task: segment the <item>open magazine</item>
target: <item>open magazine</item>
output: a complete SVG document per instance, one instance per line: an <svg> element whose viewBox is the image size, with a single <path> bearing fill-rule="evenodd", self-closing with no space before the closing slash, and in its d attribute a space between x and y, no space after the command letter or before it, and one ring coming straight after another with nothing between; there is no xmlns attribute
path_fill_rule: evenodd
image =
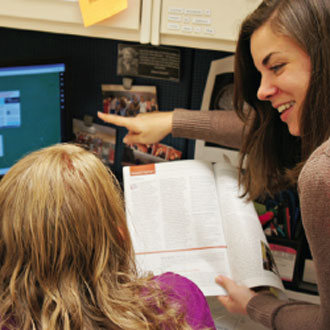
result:
<svg viewBox="0 0 330 330"><path fill-rule="evenodd" d="M150 270L157 274L168 271L172 271L187 277L198 285L206 296L226 294L224 290L215 283L215 277L221 273L249 287L268 286L284 290L276 266L253 204L240 197L240 192L237 179L237 170L225 162L214 164L197 160L180 160L178 161L127 167L123 169L125 200L128 225L131 233L139 267L145 271Z"/></svg>

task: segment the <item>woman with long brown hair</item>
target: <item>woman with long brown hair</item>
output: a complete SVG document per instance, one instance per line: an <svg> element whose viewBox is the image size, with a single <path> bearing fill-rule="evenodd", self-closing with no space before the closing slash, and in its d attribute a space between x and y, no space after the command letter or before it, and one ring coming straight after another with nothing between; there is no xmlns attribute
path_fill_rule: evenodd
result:
<svg viewBox="0 0 330 330"><path fill-rule="evenodd" d="M0 182L0 329L7 329L201 329L215 329L214 324L205 298L197 286L187 279L176 274L166 273L156 277L151 274L139 274L136 267L131 239L127 228L121 191L115 178L95 155L75 145L64 144L50 147L31 153L16 163Z"/></svg>
<svg viewBox="0 0 330 330"><path fill-rule="evenodd" d="M228 296L218 298L231 311L247 314L255 320L275 329L330 329L330 283L329 279L330 261L328 254L330 247L330 35L330 0L264 0L256 10L246 18L241 27L235 57L235 90L234 103L237 113L220 111L202 112L179 110L124 121L99 113L100 118L118 125L125 126L130 130L125 139L130 143L151 143L171 132L175 136L204 139L208 141L230 146L241 146L241 170L245 161L246 167L240 174L240 182L244 186L246 198L253 199L272 195L290 187L298 187L303 225L315 265L321 306L306 303L281 301L267 293L258 294L221 276L216 281L228 290Z"/></svg>

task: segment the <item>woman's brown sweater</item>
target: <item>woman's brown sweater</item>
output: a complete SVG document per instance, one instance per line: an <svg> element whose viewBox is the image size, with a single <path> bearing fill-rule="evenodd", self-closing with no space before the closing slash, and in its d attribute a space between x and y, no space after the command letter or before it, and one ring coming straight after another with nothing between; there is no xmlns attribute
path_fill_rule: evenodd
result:
<svg viewBox="0 0 330 330"><path fill-rule="evenodd" d="M302 221L315 265L317 277L318 288L320 296L320 305L316 305L305 302L289 302L279 300L271 294L261 293L252 298L248 304L248 315L254 320L270 328L280 330L326 330L330 329L330 200L330 138L313 152L300 173L298 184ZM232 147L239 147L241 141L243 124L233 111L190 111L178 109L174 111L172 132L173 136L204 140Z"/></svg>

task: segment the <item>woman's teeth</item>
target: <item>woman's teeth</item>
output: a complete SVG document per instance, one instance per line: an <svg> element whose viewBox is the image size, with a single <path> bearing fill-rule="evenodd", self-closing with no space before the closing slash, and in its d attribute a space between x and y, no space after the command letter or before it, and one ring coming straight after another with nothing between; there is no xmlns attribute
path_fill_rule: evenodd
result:
<svg viewBox="0 0 330 330"><path fill-rule="evenodd" d="M294 105L295 102L293 101L282 105L277 108L277 109L279 112L280 113L281 113L289 108Z"/></svg>

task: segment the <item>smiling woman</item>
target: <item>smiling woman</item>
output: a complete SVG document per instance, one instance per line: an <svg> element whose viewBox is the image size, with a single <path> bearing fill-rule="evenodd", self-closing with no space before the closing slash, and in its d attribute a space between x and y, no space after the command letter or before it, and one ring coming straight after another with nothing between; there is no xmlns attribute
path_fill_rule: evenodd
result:
<svg viewBox="0 0 330 330"><path fill-rule="evenodd" d="M290 181L296 182L302 166L311 154L329 135L329 93L330 59L329 32L329 2L324 0L300 1L265 0L255 12L242 24L236 52L235 77L235 96L234 104L239 116L246 122L248 119L243 107L245 101L251 106L253 121L241 148L242 158L249 154L247 174L242 180L252 199L266 193L272 193L286 188ZM290 176L282 175L289 172ZM255 182L251 183L252 176Z"/></svg>
<svg viewBox="0 0 330 330"><path fill-rule="evenodd" d="M330 305L329 279L326 275L330 270L330 263L326 254L330 246L329 234L330 222L329 206L330 202L330 74L330 2L326 0L264 0L262 4L242 23L236 53L235 76L235 96L234 103L238 114L246 123L253 118L241 148L241 160L246 159L246 171L239 177L250 198L277 191L289 185L298 183L302 220L315 265L318 279L318 289L322 302L320 306L310 304L281 301L268 293L258 294L251 297L251 291L226 278L220 278L218 283L227 289L230 298L219 299L229 310L247 313L255 320L275 329L329 329L330 325L329 309ZM250 105L250 112L247 117L243 107L244 101Z"/></svg>
<svg viewBox="0 0 330 330"><path fill-rule="evenodd" d="M253 33L251 40L251 52L255 66L261 75L260 85L257 94L258 100L268 101L273 105L271 106L279 111L281 120L287 124L290 132L293 135L299 136L300 132L299 123L301 110L303 106L311 75L311 61L309 56L290 38L280 35L274 33L270 23L267 23Z"/></svg>
<svg viewBox="0 0 330 330"><path fill-rule="evenodd" d="M289 188L296 189L298 183L302 220L316 269L318 280L318 288L322 302L320 306L303 303L281 301L268 293L254 293L226 278L220 278L218 283L227 289L228 297L219 300L230 310L248 314L251 318L273 329L325 330L330 328L330 284L328 275L330 271L330 260L328 254L330 247L330 94L330 0L264 0L258 8L242 23L235 53L234 105L237 117L233 111L190 111L179 109L145 117L123 118L119 121L109 115L102 116L103 120L127 127L129 131L126 139L133 143L150 143L171 133L175 136L198 139L233 147L241 145L240 181L248 198L255 199L268 196Z"/></svg>
<svg viewBox="0 0 330 330"><path fill-rule="evenodd" d="M240 182L245 189L245 194L250 200L274 194L289 187L299 188L302 220L315 265L318 279L318 288L322 302L320 306L303 303L281 301L268 293L254 293L226 278L220 278L218 283L227 289L229 296L219 300L230 310L248 314L251 318L273 329L311 329L324 330L330 328L330 283L327 275L330 271L330 261L328 254L330 247L330 215L329 211L330 199L330 45L330 0L264 0L261 4L243 23L240 30L235 56L234 106L240 122L233 111L189 111L181 109L142 118L138 117L117 121L109 115L102 116L103 120L127 127L129 132L125 139L135 142L149 143L162 138L169 133L182 137L200 139L233 147L237 146L241 141L241 163Z"/></svg>

